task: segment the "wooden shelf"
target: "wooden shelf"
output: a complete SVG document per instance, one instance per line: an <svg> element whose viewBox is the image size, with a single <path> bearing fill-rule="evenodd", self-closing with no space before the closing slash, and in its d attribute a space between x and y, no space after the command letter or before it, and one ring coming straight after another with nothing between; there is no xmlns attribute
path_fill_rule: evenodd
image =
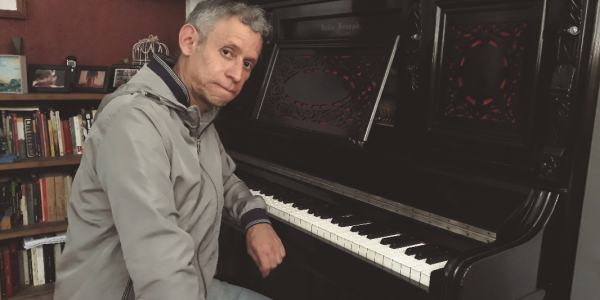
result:
<svg viewBox="0 0 600 300"><path fill-rule="evenodd" d="M24 159L15 163L0 164L0 171L9 170L13 170L33 168L58 166L78 165L81 160L82 154L75 154L73 155L69 155L54 157L42 157L30 158Z"/></svg>
<svg viewBox="0 0 600 300"><path fill-rule="evenodd" d="M0 96L0 101L4 101L11 100L9 101L19 100L23 101L30 100L38 101L43 100L101 100L106 94L80 93L56 94L48 93L44 94L38 93L22 94L18 94L2 93Z"/></svg>
<svg viewBox="0 0 600 300"><path fill-rule="evenodd" d="M21 286L20 290L17 294L7 299L12 300L52 300L54 292L54 283L49 283L43 285L35 286L31 285Z"/></svg>
<svg viewBox="0 0 600 300"><path fill-rule="evenodd" d="M63 221L44 222L27 225L19 225L7 230L0 230L0 240L10 239L15 238L40 234L57 232L62 231L66 231L68 226L68 220L61 220Z"/></svg>

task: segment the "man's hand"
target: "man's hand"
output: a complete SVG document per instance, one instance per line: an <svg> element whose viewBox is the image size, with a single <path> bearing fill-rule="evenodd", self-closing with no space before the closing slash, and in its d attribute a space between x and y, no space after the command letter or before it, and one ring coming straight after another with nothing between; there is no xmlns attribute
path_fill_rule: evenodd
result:
<svg viewBox="0 0 600 300"><path fill-rule="evenodd" d="M285 255L285 250L279 238L273 229L270 224L262 223L264 224L258 224L253 226L248 229L246 237L247 245L247 252L253 259L261 271L263 278L268 276L271 270L281 263L283 258Z"/></svg>

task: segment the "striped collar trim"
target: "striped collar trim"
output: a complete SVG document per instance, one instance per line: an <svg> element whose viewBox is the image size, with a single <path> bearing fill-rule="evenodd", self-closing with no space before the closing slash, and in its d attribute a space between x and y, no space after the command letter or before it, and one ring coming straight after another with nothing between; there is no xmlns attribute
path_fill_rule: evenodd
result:
<svg viewBox="0 0 600 300"><path fill-rule="evenodd" d="M168 56L158 53L153 53L152 59L147 66L161 78L169 88L174 95L177 101L182 104L186 107L190 107L190 96L188 90L184 84L178 76L174 73L173 68L176 64L177 60Z"/></svg>

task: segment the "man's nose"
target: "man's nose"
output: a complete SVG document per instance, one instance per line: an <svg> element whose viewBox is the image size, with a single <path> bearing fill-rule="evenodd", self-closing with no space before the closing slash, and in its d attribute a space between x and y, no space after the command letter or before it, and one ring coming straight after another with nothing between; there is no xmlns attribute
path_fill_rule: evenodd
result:
<svg viewBox="0 0 600 300"><path fill-rule="evenodd" d="M242 81L243 77L244 68L244 64L243 61L239 62L235 61L232 65L230 65L226 72L226 76L230 78L231 78L234 83L238 83Z"/></svg>

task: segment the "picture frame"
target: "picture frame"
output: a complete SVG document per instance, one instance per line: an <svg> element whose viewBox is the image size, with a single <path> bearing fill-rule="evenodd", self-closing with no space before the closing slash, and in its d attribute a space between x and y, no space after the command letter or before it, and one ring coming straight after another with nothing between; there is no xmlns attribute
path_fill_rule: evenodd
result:
<svg viewBox="0 0 600 300"><path fill-rule="evenodd" d="M111 86L109 87L109 91L113 91L122 85L128 83L137 73L141 69L142 65L134 65L120 64L118 65L113 65L111 75Z"/></svg>
<svg viewBox="0 0 600 300"><path fill-rule="evenodd" d="M22 55L0 55L0 93L12 93L23 94L28 93L27 72L26 58Z"/></svg>
<svg viewBox="0 0 600 300"><path fill-rule="evenodd" d="M111 67L101 66L78 66L75 71L76 73L75 77L75 81L73 85L73 91L85 93L107 93L109 89L111 80L110 82Z"/></svg>
<svg viewBox="0 0 600 300"><path fill-rule="evenodd" d="M71 67L64 65L54 65L32 64L27 67L28 88L30 93L68 93L71 85Z"/></svg>
<svg viewBox="0 0 600 300"><path fill-rule="evenodd" d="M10 18L25 19L27 18L26 9L26 0L4 0L0 2L0 18Z"/></svg>

